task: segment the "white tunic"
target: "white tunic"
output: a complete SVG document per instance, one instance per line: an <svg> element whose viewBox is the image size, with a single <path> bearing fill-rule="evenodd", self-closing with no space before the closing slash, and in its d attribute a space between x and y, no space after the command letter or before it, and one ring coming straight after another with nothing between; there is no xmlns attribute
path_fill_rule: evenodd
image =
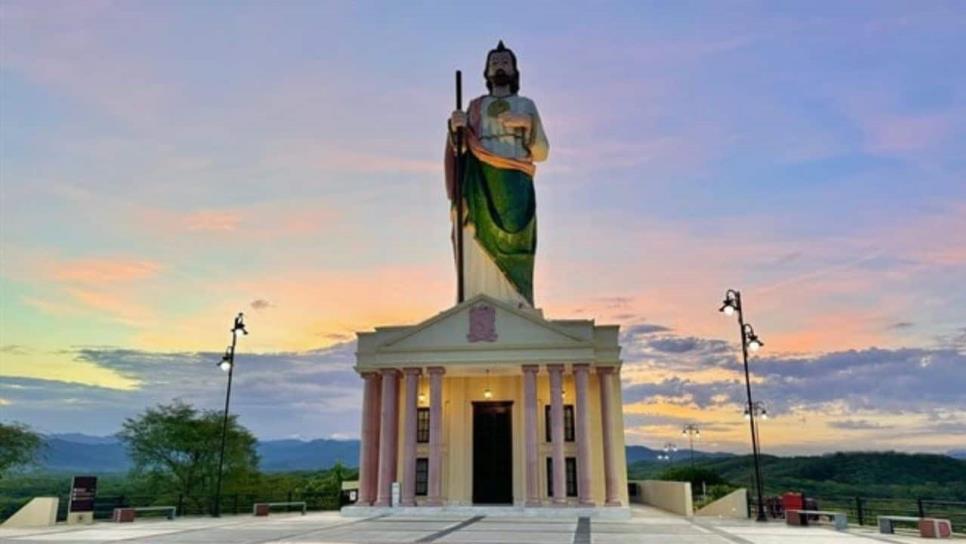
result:
<svg viewBox="0 0 966 544"><path fill-rule="evenodd" d="M488 115L488 109L493 102L502 99L492 96L483 97L480 110L481 118L479 139L482 145L489 151L504 157L530 162L546 160L549 152L549 144L543 129L539 115L533 101L525 97L515 95L502 98L510 105L509 112L530 115L532 120L531 130L526 132L522 129L511 129L504 127L498 118ZM530 303L515 288L475 238L475 226L469 223L463 230L464 244L464 295L466 300L478 294L486 294L496 299L521 307L530 307Z"/></svg>

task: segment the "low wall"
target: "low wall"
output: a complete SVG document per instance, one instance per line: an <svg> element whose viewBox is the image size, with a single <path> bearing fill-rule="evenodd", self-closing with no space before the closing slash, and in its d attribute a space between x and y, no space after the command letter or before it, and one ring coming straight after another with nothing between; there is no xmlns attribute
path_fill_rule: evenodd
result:
<svg viewBox="0 0 966 544"><path fill-rule="evenodd" d="M36 497L21 508L12 516L2 523L2 527L8 528L42 527L55 525L59 500L57 497Z"/></svg>
<svg viewBox="0 0 966 544"><path fill-rule="evenodd" d="M701 508L695 512L695 516L710 516L732 518L746 519L748 515L747 490L743 488L735 491Z"/></svg>
<svg viewBox="0 0 966 544"><path fill-rule="evenodd" d="M635 501L673 513L689 517L694 515L691 486L689 482L662 481L652 480L630 482L638 487L638 492Z"/></svg>

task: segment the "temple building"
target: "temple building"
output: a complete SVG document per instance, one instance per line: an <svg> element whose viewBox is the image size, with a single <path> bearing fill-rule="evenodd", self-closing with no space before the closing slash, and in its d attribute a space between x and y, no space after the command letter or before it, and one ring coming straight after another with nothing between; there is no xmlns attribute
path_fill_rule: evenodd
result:
<svg viewBox="0 0 966 544"><path fill-rule="evenodd" d="M597 325L591 320L547 320L540 310L517 306L481 293L421 323L409 326L376 327L375 331L358 333L357 370L364 380L358 506L401 507L490 505L539 506L627 506L628 500L621 399L618 325ZM398 482L398 496L393 496L394 482Z"/></svg>

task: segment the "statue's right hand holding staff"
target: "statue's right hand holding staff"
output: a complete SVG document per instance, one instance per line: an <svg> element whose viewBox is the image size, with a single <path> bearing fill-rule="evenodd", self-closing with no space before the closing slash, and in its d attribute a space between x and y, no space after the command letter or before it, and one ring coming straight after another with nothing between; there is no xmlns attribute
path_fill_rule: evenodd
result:
<svg viewBox="0 0 966 544"><path fill-rule="evenodd" d="M451 115L450 120L450 128L453 132L460 128L464 128L467 124L467 118L466 113L460 110L454 110Z"/></svg>

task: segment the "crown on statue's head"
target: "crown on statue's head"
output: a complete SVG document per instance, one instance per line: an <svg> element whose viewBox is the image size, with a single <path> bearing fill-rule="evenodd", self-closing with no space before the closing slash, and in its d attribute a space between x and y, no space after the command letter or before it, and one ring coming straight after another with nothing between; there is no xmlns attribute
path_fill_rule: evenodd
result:
<svg viewBox="0 0 966 544"><path fill-rule="evenodd" d="M498 44L495 50L496 51L503 51L507 50L502 40L499 40Z"/></svg>

